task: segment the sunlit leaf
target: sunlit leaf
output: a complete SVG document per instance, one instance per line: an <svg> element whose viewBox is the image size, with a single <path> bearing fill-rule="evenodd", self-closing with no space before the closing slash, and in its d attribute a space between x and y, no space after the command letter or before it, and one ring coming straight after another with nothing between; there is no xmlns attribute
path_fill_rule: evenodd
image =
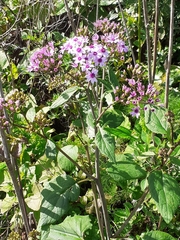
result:
<svg viewBox="0 0 180 240"><path fill-rule="evenodd" d="M71 87L64 91L52 104L50 108L53 109L59 107L70 99L79 88L78 86L75 86Z"/></svg>
<svg viewBox="0 0 180 240"><path fill-rule="evenodd" d="M58 225L54 225L50 226L50 232L48 236L47 240L81 240L85 239L85 231L91 228L92 226L91 221L89 216L78 216L76 215L72 217L68 216L62 223Z"/></svg>
<svg viewBox="0 0 180 240"><path fill-rule="evenodd" d="M39 228L48 224L52 224L60 220L68 210L69 208L70 202L73 202L77 200L79 196L79 187L74 180L74 179L69 176L65 175L62 175L52 180L46 184L44 190L43 188L42 194L43 198L40 210L40 219L38 225Z"/></svg>
<svg viewBox="0 0 180 240"><path fill-rule="evenodd" d="M146 177L146 171L143 169L136 163L128 157L122 154L120 157L116 156L116 163L111 163L113 162L108 163L107 172L116 182L120 182L120 181L136 179L141 179Z"/></svg>
<svg viewBox="0 0 180 240"><path fill-rule="evenodd" d="M116 136L116 137L124 139L124 138L127 139L138 139L132 136L132 131L124 127L120 126L116 128L105 128L105 130L114 136Z"/></svg>
<svg viewBox="0 0 180 240"><path fill-rule="evenodd" d="M29 122L33 122L36 114L36 111L34 107L32 107L29 109L28 110L26 113L26 117Z"/></svg>
<svg viewBox="0 0 180 240"><path fill-rule="evenodd" d="M47 157L48 158L52 160L56 160L57 152L55 144L51 141L49 140L47 140L45 148L45 153Z"/></svg>
<svg viewBox="0 0 180 240"><path fill-rule="evenodd" d="M177 240L169 234L164 232L158 231L151 231L150 232L143 234L142 239L143 240Z"/></svg>
<svg viewBox="0 0 180 240"><path fill-rule="evenodd" d="M152 131L153 133L166 134L167 132L168 127L168 123L167 119L165 115L166 114L166 110L164 108L155 106L151 107L149 105L144 106L148 109L145 110L145 123L148 129Z"/></svg>
<svg viewBox="0 0 180 240"><path fill-rule="evenodd" d="M111 161L115 162L115 142L114 137L111 136L110 133L109 133L103 129L104 128L99 127L99 130L95 137L95 142L101 153L108 157Z"/></svg>
<svg viewBox="0 0 180 240"><path fill-rule="evenodd" d="M68 172L70 172L75 169L75 165L65 156L59 151L57 157L57 162L60 168L65 171ZM61 149L70 157L75 161L77 159L78 155L78 147L73 145L68 145L62 148Z"/></svg>
<svg viewBox="0 0 180 240"><path fill-rule="evenodd" d="M18 76L19 76L17 67L12 61L11 66L11 70L12 78L16 80L17 78L18 80Z"/></svg>

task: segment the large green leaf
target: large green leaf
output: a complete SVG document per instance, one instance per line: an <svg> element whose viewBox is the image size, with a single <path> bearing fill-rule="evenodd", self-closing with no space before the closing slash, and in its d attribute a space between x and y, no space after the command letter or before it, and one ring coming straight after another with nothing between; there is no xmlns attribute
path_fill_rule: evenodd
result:
<svg viewBox="0 0 180 240"><path fill-rule="evenodd" d="M111 128L115 128L119 126L120 126L120 124L124 121L124 117L121 112L118 112L113 109L108 109L103 115L100 121L101 123L102 121L102 125L106 125L107 127L107 125Z"/></svg>
<svg viewBox="0 0 180 240"><path fill-rule="evenodd" d="M146 177L146 171L144 170L136 163L128 157L122 154L120 157L116 156L116 163L111 163L113 162L108 163L107 172L116 182L124 181L125 180L140 179Z"/></svg>
<svg viewBox="0 0 180 240"><path fill-rule="evenodd" d="M74 180L74 179L69 176L65 175L62 175L48 182L42 192L43 199L42 202L40 210L40 219L38 224L38 228L40 228L45 225L52 224L60 220L64 214L68 211L70 202L73 202L77 200L79 196L80 192L79 187Z"/></svg>
<svg viewBox="0 0 180 240"><path fill-rule="evenodd" d="M180 203L180 188L178 184L174 178L166 174L164 174L160 171L156 171L151 173L148 179L149 187L151 195L155 202L158 210L167 224L168 223L172 220L176 210L178 207Z"/></svg>
<svg viewBox="0 0 180 240"><path fill-rule="evenodd" d="M92 226L89 216L78 216L76 215L72 217L68 216L62 223L58 225L54 225L50 226L50 232L48 236L47 240L81 240L85 239L85 231L91 228Z"/></svg>
<svg viewBox="0 0 180 240"><path fill-rule="evenodd" d="M78 86L75 86L71 87L64 91L52 104L50 108L51 109L53 109L59 107L69 100L73 95L79 88Z"/></svg>
<svg viewBox="0 0 180 240"><path fill-rule="evenodd" d="M113 137L106 131L101 127L99 127L99 130L95 137L95 142L97 146L101 153L108 157L111 161L115 162L115 144L114 137Z"/></svg>
<svg viewBox="0 0 180 240"><path fill-rule="evenodd" d="M153 112L152 109L149 104L144 107L148 108L145 111L145 123L148 129L152 131L154 133L162 134L166 134L167 132L168 127L168 123L167 119L165 115L166 114L166 110L164 108L156 106L153 106Z"/></svg>
<svg viewBox="0 0 180 240"><path fill-rule="evenodd" d="M132 135L132 131L122 126L120 126L116 128L105 128L105 130L109 132L111 134L119 138L128 139L136 139L134 140L138 139L133 136Z"/></svg>
<svg viewBox="0 0 180 240"><path fill-rule="evenodd" d="M159 231L151 231L142 236L142 240L174 240L176 239L167 233Z"/></svg>
<svg viewBox="0 0 180 240"><path fill-rule="evenodd" d="M67 171L65 172L70 172L75 169L75 165L65 156L60 152L58 152L57 159L58 164L62 170ZM78 147L76 146L70 145L68 145L62 148L62 150L66 153L75 161L77 159L78 155Z"/></svg>

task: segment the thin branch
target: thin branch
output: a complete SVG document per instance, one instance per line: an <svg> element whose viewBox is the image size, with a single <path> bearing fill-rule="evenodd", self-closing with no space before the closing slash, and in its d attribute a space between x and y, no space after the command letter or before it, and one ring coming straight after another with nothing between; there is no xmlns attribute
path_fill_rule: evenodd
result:
<svg viewBox="0 0 180 240"><path fill-rule="evenodd" d="M97 0L96 3L96 22L98 20L99 16L99 4L100 0Z"/></svg>
<svg viewBox="0 0 180 240"><path fill-rule="evenodd" d="M140 64L141 60L141 29L142 25L141 12L142 4L141 0L138 0L138 61Z"/></svg>
<svg viewBox="0 0 180 240"><path fill-rule="evenodd" d="M143 202L149 191L149 190L150 189L146 188L143 194L132 211L129 216L122 225L118 231L117 229L117 231L113 236L113 238L119 238L119 236L123 230L127 225L131 219L135 214L137 210L141 205Z"/></svg>
<svg viewBox="0 0 180 240"><path fill-rule="evenodd" d="M0 40L4 39L5 37L9 35L9 34L16 24L16 23L21 21L20 17L21 9L22 11L23 2L24 1L22 1L18 12L16 18L14 22L8 30L4 33L0 35Z"/></svg>
<svg viewBox="0 0 180 240"><path fill-rule="evenodd" d="M170 9L171 7L170 14L170 25L169 42L169 46L168 57L166 73L166 77L165 94L165 107L168 108L168 103L169 87L169 80L171 64L172 57L173 45L173 39L174 23L174 12L175 0L171 0L171 4Z"/></svg>
<svg viewBox="0 0 180 240"><path fill-rule="evenodd" d="M11 155L9 149L6 135L4 130L1 126L0 128L0 132L3 148L4 157L1 153L0 158L0 159L5 162L8 168L8 170L12 180L19 205L22 215L27 236L31 230L29 224L27 213L26 206L24 199L23 193L21 185L19 173L17 165L16 165L14 157ZM1 98L3 97L3 93L2 84L0 80L0 96ZM16 177L16 176L16 172L18 175L18 181ZM5 113L5 110L4 111ZM7 116L7 113L6 114Z"/></svg>
<svg viewBox="0 0 180 240"><path fill-rule="evenodd" d="M136 64L136 61L133 49L130 38L128 30L124 16L120 1L121 0L118 0L118 5L121 13L123 25L124 25L125 30L128 41L129 46L131 50L132 57L134 65Z"/></svg>
<svg viewBox="0 0 180 240"><path fill-rule="evenodd" d="M156 0L155 9L155 21L154 36L154 45L153 58L153 62L152 77L152 82L154 82L155 75L156 69L156 63L157 53L158 37L158 29L159 13L159 0Z"/></svg>
<svg viewBox="0 0 180 240"><path fill-rule="evenodd" d="M66 0L64 0L64 2L67 12L68 17L71 24L72 30L74 33L75 35L76 33L76 28L74 22L73 17L71 13L70 9L68 5L68 1Z"/></svg>
<svg viewBox="0 0 180 240"><path fill-rule="evenodd" d="M149 27L148 15L147 4L147 0L143 0L143 9L144 21L146 33L146 39L147 51L147 55L148 69L148 73L149 83L152 83L151 65L151 46L150 42Z"/></svg>

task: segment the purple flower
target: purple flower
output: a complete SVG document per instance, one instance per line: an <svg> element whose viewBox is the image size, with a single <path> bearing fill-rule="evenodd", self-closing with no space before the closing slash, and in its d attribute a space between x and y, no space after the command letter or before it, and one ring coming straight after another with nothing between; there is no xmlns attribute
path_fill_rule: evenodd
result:
<svg viewBox="0 0 180 240"><path fill-rule="evenodd" d="M30 71L39 72L37 71L43 72L47 72L47 71L51 72L56 66L61 63L57 63L56 61L55 56L55 50L53 42L49 42L48 44L40 49L37 50L31 55L30 60L30 65L28 66L28 70Z"/></svg>
<svg viewBox="0 0 180 240"><path fill-rule="evenodd" d="M139 118L140 114L140 108L138 106L133 108L131 113L130 114L134 117Z"/></svg>
<svg viewBox="0 0 180 240"><path fill-rule="evenodd" d="M94 68L90 71L87 71L86 77L89 83L90 81L92 84L96 82L97 82L97 76L98 70Z"/></svg>
<svg viewBox="0 0 180 240"><path fill-rule="evenodd" d="M92 41L95 42L97 42L99 39L99 35L98 34L94 34L92 37Z"/></svg>
<svg viewBox="0 0 180 240"><path fill-rule="evenodd" d="M136 83L137 82L133 79L128 79L128 83L130 86L134 86Z"/></svg>
<svg viewBox="0 0 180 240"><path fill-rule="evenodd" d="M120 40L119 40L117 44L117 48L118 52L123 53L124 51L124 53L128 52L128 47L126 46L125 45L124 41Z"/></svg>

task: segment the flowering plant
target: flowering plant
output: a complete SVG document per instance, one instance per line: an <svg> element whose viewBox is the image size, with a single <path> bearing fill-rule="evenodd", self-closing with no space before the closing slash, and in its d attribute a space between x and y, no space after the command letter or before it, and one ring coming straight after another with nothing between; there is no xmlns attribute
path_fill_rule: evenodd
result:
<svg viewBox="0 0 180 240"><path fill-rule="evenodd" d="M180 202L180 190L177 180L176 167L178 160L179 134L174 133L174 115L160 104L161 95L154 85L147 81L147 76L140 64L131 65L131 58L126 41L125 33L120 24L105 19L94 22L95 32L88 32L86 27L77 30L76 35L63 40L59 43L49 42L43 47L34 51L30 57L28 69L39 83L52 92L42 104L38 102L32 92L38 93L34 87L27 96L18 90L0 99L0 110L1 134L6 141L3 142L3 148L6 155L3 159L7 162L20 204L26 231L30 238L34 233L36 238L45 239L101 239L122 238L130 236L136 237L151 236L159 234L158 227L155 229L150 220L152 216L156 219L161 215L161 220L166 227L171 222ZM15 156L21 164L23 183L30 182L29 190L24 192L26 201L22 202L22 188L19 192L20 180L19 169L13 161ZM37 228L38 234L32 229L27 218L25 202L32 211L37 212ZM58 130L55 120L68 119L69 133ZM154 230L151 234L137 225L139 215L143 221L148 223L148 231ZM134 233L132 225L138 227L138 233ZM14 126L12 134L9 130L10 126ZM18 178L13 178L13 170ZM9 148L11 153L7 154Z"/></svg>

